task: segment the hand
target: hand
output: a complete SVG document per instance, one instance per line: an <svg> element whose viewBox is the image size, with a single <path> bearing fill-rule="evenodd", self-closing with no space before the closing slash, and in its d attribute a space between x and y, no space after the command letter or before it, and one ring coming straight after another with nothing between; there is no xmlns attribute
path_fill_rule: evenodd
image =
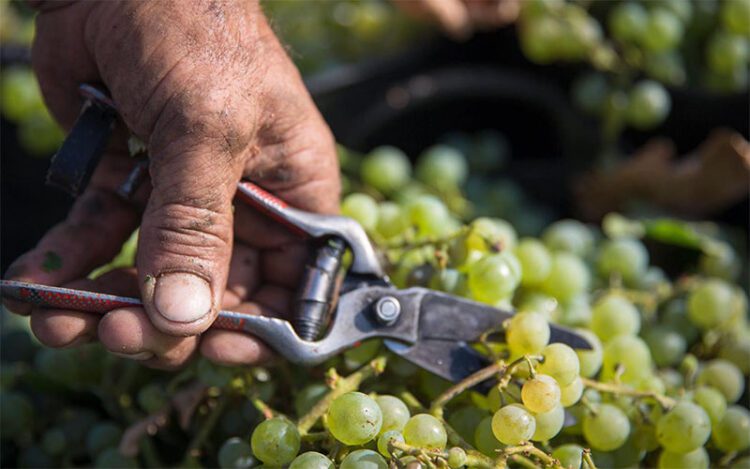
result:
<svg viewBox="0 0 750 469"><path fill-rule="evenodd" d="M104 82L118 106L124 126L148 144L150 181L136 193L133 202L122 201L115 192L135 163L127 154L124 127L103 157L85 193L79 197L66 220L50 230L33 250L21 256L7 271L8 278L56 285L81 287L141 296L146 307L117 309L100 318L76 312L32 309L29 305L5 301L11 311L31 315L32 330L43 343L55 347L69 346L98 338L109 350L160 367L176 367L186 362L198 347L208 357L224 363L254 363L269 355L263 345L248 335L223 331L206 331L221 307L262 314L285 314L305 260L306 248L279 226L240 204L232 208L236 184L242 177L252 180L294 206L327 214L337 211L339 194L338 168L332 136L308 95L298 73L270 29L256 2L197 0L193 2L100 2L42 3L37 20L37 34L33 49L33 63L48 107L65 128L70 129L81 105L76 89L80 83ZM140 222L136 271L115 271L94 282L84 279L91 270L112 258ZM63 261L57 270L44 269L44 259L52 251Z"/></svg>
<svg viewBox="0 0 750 469"><path fill-rule="evenodd" d="M515 21L520 11L521 0L393 0L403 11L415 17L428 19L437 23L447 34L456 39L461 40L467 39L475 30L486 30L500 27Z"/></svg>

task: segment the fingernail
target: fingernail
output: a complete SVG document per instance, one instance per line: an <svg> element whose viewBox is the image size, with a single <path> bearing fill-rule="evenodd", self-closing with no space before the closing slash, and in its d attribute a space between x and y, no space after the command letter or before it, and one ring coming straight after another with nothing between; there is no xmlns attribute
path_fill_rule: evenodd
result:
<svg viewBox="0 0 750 469"><path fill-rule="evenodd" d="M150 359L154 357L154 353L149 351L145 351L132 354L114 352L110 352L114 355L122 358L139 361L144 361Z"/></svg>
<svg viewBox="0 0 750 469"><path fill-rule="evenodd" d="M186 273L169 273L157 278L154 295L154 305L157 311L168 320L184 323L196 321L209 313L211 306L211 290L209 284L203 279L195 275Z"/></svg>

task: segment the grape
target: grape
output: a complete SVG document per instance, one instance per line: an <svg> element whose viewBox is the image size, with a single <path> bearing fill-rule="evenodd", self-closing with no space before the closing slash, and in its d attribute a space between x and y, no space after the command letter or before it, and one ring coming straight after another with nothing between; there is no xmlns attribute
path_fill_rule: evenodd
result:
<svg viewBox="0 0 750 469"><path fill-rule="evenodd" d="M47 454L54 455L60 455L66 450L66 436L63 430L59 428L53 428L43 433L42 440L42 448Z"/></svg>
<svg viewBox="0 0 750 469"><path fill-rule="evenodd" d="M315 383L304 387L294 398L294 408L297 415L304 415L311 410L316 403L330 390L327 385Z"/></svg>
<svg viewBox="0 0 750 469"><path fill-rule="evenodd" d="M564 422L565 412L562 405L558 405L551 410L545 413L534 413L535 425L535 431L531 439L534 441L548 441L559 433L562 428Z"/></svg>
<svg viewBox="0 0 750 469"><path fill-rule="evenodd" d="M630 92L626 116L627 122L634 127L641 130L651 129L660 124L665 120L671 108L671 97L661 84L652 80L642 80L634 85ZM632 244L627 251L639 257L628 259L624 257L618 257L610 261L614 266L620 263L622 269L627 269L631 272L648 263L648 258L645 249L641 250L638 244ZM626 254L623 247L620 252L620 256Z"/></svg>
<svg viewBox="0 0 750 469"><path fill-rule="evenodd" d="M471 237L466 241L470 243L470 248L479 250L486 251L489 246L499 251L506 250L511 250L515 248L517 243L517 234L512 225L503 219L484 217L480 217L471 222L469 226Z"/></svg>
<svg viewBox="0 0 750 469"><path fill-rule="evenodd" d="M489 304L493 304L503 299L509 298L513 293L519 284L521 275L521 267L516 257L506 251L501 253L488 255L471 265L468 271L468 287L475 299Z"/></svg>
<svg viewBox="0 0 750 469"><path fill-rule="evenodd" d="M506 335L506 339L510 349L515 355L534 354L540 352L547 345L550 335L550 328L548 323L544 317L539 313L527 312L514 315L508 325Z"/></svg>
<svg viewBox="0 0 750 469"><path fill-rule="evenodd" d="M656 8L650 12L645 27L644 33L640 38L643 46L647 49L654 52L670 50L676 47L681 40L684 33L684 28L678 17L668 10L661 8Z"/></svg>
<svg viewBox="0 0 750 469"><path fill-rule="evenodd" d="M112 447L104 450L97 456L94 462L94 467L103 469L116 468L136 468L138 465L134 458L128 457L122 455L117 448Z"/></svg>
<svg viewBox="0 0 750 469"><path fill-rule="evenodd" d="M605 242L600 251L598 261L598 270L603 276L608 277L616 274L630 283L640 276L644 274L648 266L649 258L647 250L639 240L627 238L619 238ZM631 104L635 101L631 99Z"/></svg>
<svg viewBox="0 0 750 469"><path fill-rule="evenodd" d="M746 409L737 405L733 405L728 408L721 420L713 429L713 440L717 447L724 451L735 451L739 452L750 448L750 412Z"/></svg>
<svg viewBox="0 0 750 469"><path fill-rule="evenodd" d="M594 305L592 311L592 316L591 329L604 343L617 336L624 335L633 335L637 334L640 328L640 315L638 311L632 303L622 296L617 294L608 294L599 299Z"/></svg>
<svg viewBox="0 0 750 469"><path fill-rule="evenodd" d="M722 3L722 7L720 13L722 22L728 30L736 34L740 34L750 38L750 1L746 0L727 0Z"/></svg>
<svg viewBox="0 0 750 469"><path fill-rule="evenodd" d="M655 425L651 424L642 423L637 425L631 435L635 446L644 451L649 452L659 448L659 443L656 437L656 430Z"/></svg>
<svg viewBox="0 0 750 469"><path fill-rule="evenodd" d="M703 446L710 436L711 430L711 422L705 411L699 406L688 401L680 401L657 421L657 438L662 447L670 451L678 453L687 453Z"/></svg>
<svg viewBox="0 0 750 469"><path fill-rule="evenodd" d="M377 441L377 446L378 450L382 455L386 457L390 457L390 453L388 449L389 442L393 439L402 443L406 441L400 431L394 430L390 430L385 432L380 435ZM397 449L395 453L400 453Z"/></svg>
<svg viewBox="0 0 750 469"><path fill-rule="evenodd" d="M630 423L626 415L617 407L611 404L598 404L594 406L595 413L590 413L585 416L583 420L583 435L592 448L602 451L611 451L616 449L623 445L627 439L630 432Z"/></svg>
<svg viewBox="0 0 750 469"><path fill-rule="evenodd" d="M292 462L289 467L289 469L335 469L333 462L326 456L320 453L312 451L308 451L297 456Z"/></svg>
<svg viewBox="0 0 750 469"><path fill-rule="evenodd" d="M590 252L594 244L594 238L589 228L581 222L570 219L564 219L556 222L549 226L544 232L542 237L543 241L551 251L565 251L580 256L584 256Z"/></svg>
<svg viewBox="0 0 750 469"><path fill-rule="evenodd" d="M522 406L518 404L511 404L500 409L493 415L491 423L494 436L502 443L509 445L517 445L524 441L530 440L535 433L536 429L536 423L532 414Z"/></svg>
<svg viewBox="0 0 750 469"><path fill-rule="evenodd" d="M631 1L621 3L611 10L608 20L608 25L612 36L616 39L622 42L639 42L643 36L648 19L648 12L638 3Z"/></svg>
<svg viewBox="0 0 750 469"><path fill-rule="evenodd" d="M524 238L516 247L514 253L520 264L522 273L521 280L521 284L525 286L530 286L537 285L545 279L551 269L551 257L544 244L537 240L530 238Z"/></svg>
<svg viewBox="0 0 750 469"><path fill-rule="evenodd" d="M621 376L621 380L626 383L633 384L637 383L651 373L651 359L650 352L647 345L640 338L632 336L617 336L604 346L602 369L603 377L610 378L614 375L616 369L620 364L625 370Z"/></svg>
<svg viewBox="0 0 750 469"><path fill-rule="evenodd" d="M566 444L559 446L552 452L552 456L558 460L559 460L563 468L568 469L580 469L582 464L583 448L576 444Z"/></svg>
<svg viewBox="0 0 750 469"><path fill-rule="evenodd" d="M349 369L358 369L371 361L379 352L382 344L382 341L378 339L369 339L349 349L344 352L344 362Z"/></svg>
<svg viewBox="0 0 750 469"><path fill-rule="evenodd" d="M710 244L710 249L705 249L700 259L700 268L701 272L710 277L716 277L728 281L735 279L741 270L741 263L734 249L728 243L720 242Z"/></svg>
<svg viewBox="0 0 750 469"><path fill-rule="evenodd" d="M403 233L407 226L407 219L400 206L393 202L381 202L378 207L378 212L376 228L377 232L386 238L393 238Z"/></svg>
<svg viewBox="0 0 750 469"><path fill-rule="evenodd" d="M448 422L453 429L463 438L468 441L472 441L474 438L475 431L482 419L486 417L486 412L476 407L466 405L468 406L460 407L448 415Z"/></svg>
<svg viewBox="0 0 750 469"><path fill-rule="evenodd" d="M0 395L0 421L2 421L2 432L4 438L13 438L31 430L33 426L33 408L31 402L22 394L14 392L7 392L3 391Z"/></svg>
<svg viewBox="0 0 750 469"><path fill-rule="evenodd" d="M690 294L688 298L687 310L690 321L700 328L705 330L714 328L728 319L731 312L733 295L731 287L724 281L716 279L709 279L698 285Z"/></svg>
<svg viewBox="0 0 750 469"><path fill-rule="evenodd" d="M420 234L427 236L438 236L444 233L447 227L447 222L450 218L448 210L441 200L436 197L429 195L422 195L417 197L407 205L408 216L411 223L416 226Z"/></svg>
<svg viewBox="0 0 750 469"><path fill-rule="evenodd" d="M449 450L448 455L447 461L450 468L454 469L458 469L462 467L466 464L467 458L467 454L462 448L458 447L454 447Z"/></svg>
<svg viewBox="0 0 750 469"><path fill-rule="evenodd" d="M726 399L722 393L713 387L705 386L701 386L694 391L692 399L697 404L704 409L713 424L720 421L726 411L727 407Z"/></svg>
<svg viewBox="0 0 750 469"><path fill-rule="evenodd" d="M249 468L256 465L256 461L253 456L253 450L250 444L238 437L232 437L224 442L220 448L218 454L218 460L219 466L223 469L234 469Z"/></svg>
<svg viewBox="0 0 750 469"><path fill-rule="evenodd" d="M584 387L583 382L578 376L575 380L565 387L561 388L561 397L560 402L563 407L569 407L573 405L579 401L583 393Z"/></svg>
<svg viewBox="0 0 750 469"><path fill-rule="evenodd" d="M446 145L437 144L424 151L417 161L415 171L418 179L424 183L438 189L449 189L456 188L465 182L468 175L468 165L464 156L456 149Z"/></svg>
<svg viewBox="0 0 750 469"><path fill-rule="evenodd" d="M561 343L554 343L545 347L542 352L545 360L537 366L537 372L548 375L554 378L558 382L560 386L564 387L570 384L579 376L580 366L578 357L573 349L566 345Z"/></svg>
<svg viewBox="0 0 750 469"><path fill-rule="evenodd" d="M0 82L0 98L2 105L2 111L6 118L15 122L20 122L26 119L32 113L36 110L44 108L44 104L42 98L36 79L30 69L17 67L10 67L2 71L2 76Z"/></svg>
<svg viewBox="0 0 750 469"><path fill-rule="evenodd" d="M493 432L493 428L492 424L493 420L493 416L487 416L480 421L475 430L473 440L478 451L488 456L496 456L496 450L500 449L504 446L498 441Z"/></svg>
<svg viewBox="0 0 750 469"><path fill-rule="evenodd" d="M579 359L580 371L580 375L584 377L592 377L598 372L601 367L603 359L603 353L601 341L599 340L597 336L590 331L585 329L577 329L576 331L584 337L591 344L592 348L591 350L578 349L575 351Z"/></svg>
<svg viewBox="0 0 750 469"><path fill-rule="evenodd" d="M680 453L672 452L668 450L664 450L660 453L658 461L658 469L664 469L689 468L692 469L709 469L709 457L706 451L703 447L700 447L688 453Z"/></svg>
<svg viewBox="0 0 750 469"><path fill-rule="evenodd" d="M739 368L744 375L750 374L750 360L746 359L750 356L750 335L744 335L746 336L736 337L731 340L724 341L720 344L719 357L732 363Z"/></svg>
<svg viewBox="0 0 750 469"><path fill-rule="evenodd" d="M661 321L663 325L678 332L686 341L689 344L695 341L699 336L700 332L688 318L687 307L686 301L682 299L674 299L667 304L663 312Z"/></svg>
<svg viewBox="0 0 750 469"><path fill-rule="evenodd" d="M388 395L382 395L374 398L381 411L382 415L382 424L380 430L380 434L393 430L402 431L410 417L410 411L403 401L396 397Z"/></svg>
<svg viewBox="0 0 750 469"><path fill-rule="evenodd" d="M148 413L154 413L160 410L166 406L168 402L165 390L160 385L152 383L145 386L138 391L137 400L141 408Z"/></svg>
<svg viewBox="0 0 750 469"><path fill-rule="evenodd" d="M342 215L352 218L358 222L365 230L370 231L375 229L378 221L378 204L372 197L366 194L358 193L353 193L344 198L341 205L341 211Z"/></svg>
<svg viewBox="0 0 750 469"><path fill-rule="evenodd" d="M375 438L379 433L382 423L382 413L377 403L371 397L359 392L349 392L338 397L332 402L327 414L329 430L336 439L349 446L361 445Z"/></svg>
<svg viewBox="0 0 750 469"><path fill-rule="evenodd" d="M599 73L588 73L577 77L572 86L571 91L574 102L585 112L594 115L599 115L603 112L605 100L609 90L609 86L605 77Z"/></svg>
<svg viewBox="0 0 750 469"><path fill-rule="evenodd" d="M650 349L652 357L656 365L661 367L672 366L680 362L684 356L687 348L687 344L684 338L678 332L663 326L656 326L645 331L643 337Z"/></svg>
<svg viewBox="0 0 750 469"><path fill-rule="evenodd" d="M581 294L573 297L562 304L562 310L559 315L558 322L563 325L571 327L587 327L591 323L592 317L592 311L588 296L585 294Z"/></svg>
<svg viewBox="0 0 750 469"><path fill-rule="evenodd" d="M542 284L542 288L546 293L555 297L561 301L567 301L580 294L588 288L590 279L590 275L588 269L579 257L565 252L561 252L553 255L552 260L552 266L549 274Z"/></svg>
<svg viewBox="0 0 750 469"><path fill-rule="evenodd" d="M121 428L112 422L103 422L97 424L87 433L86 438L85 445L89 455L93 459L104 450L110 447L117 446L121 440L122 434Z"/></svg>
<svg viewBox="0 0 750 469"><path fill-rule="evenodd" d="M447 443L447 434L443 425L440 421L431 415L427 414L417 414L408 420L402 432L404 438L407 444L421 448L432 448L443 449Z"/></svg>
<svg viewBox="0 0 750 469"><path fill-rule="evenodd" d="M748 40L741 36L725 32L717 32L711 38L708 43L706 52L708 65L712 71L721 74L729 74L737 67L745 66L750 54Z"/></svg>
<svg viewBox="0 0 750 469"><path fill-rule="evenodd" d="M725 397L728 403L733 403L737 401L744 391L744 379L739 369L730 362L722 359L714 359L704 366L699 372L696 380L697 384L711 386L719 390Z"/></svg>
<svg viewBox="0 0 750 469"><path fill-rule="evenodd" d="M547 64L554 60L560 53L560 42L566 34L562 23L556 18L549 16L541 16L531 19L524 23L520 33L520 43L523 53L530 61L541 64Z"/></svg>
<svg viewBox="0 0 750 469"><path fill-rule="evenodd" d="M352 452L347 455L340 464L339 469L386 469L389 467L383 457L374 451L366 449L361 449Z"/></svg>
<svg viewBox="0 0 750 469"><path fill-rule="evenodd" d="M265 464L278 466L290 463L295 458L299 451L300 447L301 438L296 426L284 418L276 417L264 421L257 426L252 433L251 444L253 454Z"/></svg>
<svg viewBox="0 0 750 469"><path fill-rule="evenodd" d="M651 78L669 85L680 86L684 85L687 79L687 74L685 65L680 54L676 52L664 52L648 54L644 57L644 69Z"/></svg>
<svg viewBox="0 0 750 469"><path fill-rule="evenodd" d="M409 182L411 175L411 164L407 156L400 149L390 146L382 146L375 149L363 159L360 171L363 182L383 193L388 194L402 187Z"/></svg>
<svg viewBox="0 0 750 469"><path fill-rule="evenodd" d="M555 379L550 376L541 374L537 374L535 378L526 381L523 386L521 394L523 405L532 412L537 413L543 413L548 412L560 405L561 390Z"/></svg>

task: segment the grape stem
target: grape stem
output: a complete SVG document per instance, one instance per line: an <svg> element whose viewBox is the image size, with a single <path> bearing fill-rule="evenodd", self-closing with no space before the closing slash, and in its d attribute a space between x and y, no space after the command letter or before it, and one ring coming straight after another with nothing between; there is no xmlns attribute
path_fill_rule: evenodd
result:
<svg viewBox="0 0 750 469"><path fill-rule="evenodd" d="M399 450L404 454L420 458L426 458L433 464L447 461L449 454L447 451L432 449L427 449L415 447L392 438L388 443L388 450L392 454ZM496 467L492 459L478 452L472 451L467 453L465 466L470 467L490 469Z"/></svg>
<svg viewBox="0 0 750 469"><path fill-rule="evenodd" d="M305 436L318 420L327 412L330 405L334 399L348 392L357 390L362 382L366 379L378 375L384 371L388 358L384 355L379 355L371 361L352 374L345 378L338 377L332 381L332 389L306 414L299 419L297 427L301 435Z"/></svg>
<svg viewBox="0 0 750 469"><path fill-rule="evenodd" d="M597 468L592 458L590 449L586 448L583 451L583 459L586 464L588 467L588 469L597 469Z"/></svg>
<svg viewBox="0 0 750 469"><path fill-rule="evenodd" d="M651 398L658 402L664 409L668 409L674 406L676 402L675 400L671 398L652 391L642 391L636 390L624 385L612 383L599 382L591 379L582 377L581 379L583 383L587 388L591 388L596 390L613 394L623 395L638 398Z"/></svg>
<svg viewBox="0 0 750 469"><path fill-rule="evenodd" d="M532 456L538 459L543 463L544 467L560 468L562 467L560 462L542 450L538 448L528 441L527 443L521 445L504 448L500 453L499 461L503 464L503 468L507 466L507 460L516 455L521 455Z"/></svg>
<svg viewBox="0 0 750 469"><path fill-rule="evenodd" d="M209 400L209 407L212 407L208 415L199 427L198 432L189 445L186 451L181 467L193 467L197 461L198 457L200 456L201 448L206 440L210 437L219 419L223 413L228 403L228 396L222 393L212 404Z"/></svg>

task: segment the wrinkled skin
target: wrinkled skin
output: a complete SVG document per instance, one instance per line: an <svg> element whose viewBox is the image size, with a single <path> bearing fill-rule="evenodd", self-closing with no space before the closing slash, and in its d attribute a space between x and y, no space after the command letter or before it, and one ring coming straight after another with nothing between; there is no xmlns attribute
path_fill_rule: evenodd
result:
<svg viewBox="0 0 750 469"><path fill-rule="evenodd" d="M122 115L122 125L84 193L76 202L66 220L51 229L34 249L21 257L8 269L7 278L142 297L145 307L116 309L101 317L72 311L32 309L30 305L4 300L10 311L30 316L33 332L46 346L68 347L98 339L112 352L161 368L179 368L198 350L214 361L227 364L253 364L267 360L272 353L254 337L227 331L206 331L220 308L285 317L306 256L306 247L282 228L242 204L232 205L236 183L243 177L253 181L294 206L321 213L336 213L339 196L338 170L333 138L306 91L300 77L267 23L256 1L148 1L41 3L32 60L45 100L54 116L69 131L82 103L76 89L80 83L104 83ZM125 202L114 193L135 163L127 152L126 135L131 132L148 144L150 181L140 188L132 201ZM93 268L108 262L139 223L141 228L135 269L113 271L94 281L85 278ZM58 270L44 271L44 259L49 251L59 254L63 264Z"/></svg>

